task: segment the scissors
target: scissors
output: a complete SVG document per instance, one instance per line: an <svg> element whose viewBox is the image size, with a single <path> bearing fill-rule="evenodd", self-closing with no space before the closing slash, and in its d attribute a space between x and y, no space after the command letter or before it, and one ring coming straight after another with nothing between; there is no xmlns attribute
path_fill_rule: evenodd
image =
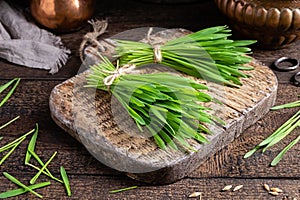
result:
<svg viewBox="0 0 300 200"><path fill-rule="evenodd" d="M299 66L299 61L297 59L288 57L282 57L278 59L274 62L274 64L275 68L279 71L281 71L285 72L294 70L298 68ZM298 87L300 87L300 71L299 71L292 76L291 80L292 84ZM282 63L287 63L287 65L283 65Z"/></svg>

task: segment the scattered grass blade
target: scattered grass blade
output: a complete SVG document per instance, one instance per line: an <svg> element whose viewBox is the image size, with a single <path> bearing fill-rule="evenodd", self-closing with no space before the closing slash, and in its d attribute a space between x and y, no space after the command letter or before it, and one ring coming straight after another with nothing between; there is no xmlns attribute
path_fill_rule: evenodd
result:
<svg viewBox="0 0 300 200"><path fill-rule="evenodd" d="M28 145L26 154L25 159L25 166L28 162L29 164L30 159L32 154L28 151L31 150L33 153L34 151L36 142L38 134L39 128L37 123L36 126L34 134L33 134L31 139Z"/></svg>
<svg viewBox="0 0 300 200"><path fill-rule="evenodd" d="M36 160L42 167L45 165L43 162L35 152L29 149L28 151ZM42 172L45 174L54 180L55 180L62 183L63 182L59 179L58 179L52 175L52 173L47 169L49 168L44 168L46 169ZM35 169L40 171L41 169L29 163L26 163L26 165L33 167Z"/></svg>
<svg viewBox="0 0 300 200"><path fill-rule="evenodd" d="M10 81L5 84L0 86L0 93L1 93L11 85L14 84L12 83L16 81L16 79L14 79Z"/></svg>
<svg viewBox="0 0 300 200"><path fill-rule="evenodd" d="M54 153L50 158L40 170L41 171L37 171L39 172L30 180L30 184L34 184L37 179L40 175L50 163L56 155L57 153L58 152L54 152ZM31 152L30 149L29 151Z"/></svg>
<svg viewBox="0 0 300 200"><path fill-rule="evenodd" d="M247 158L253 155L259 148L259 146L256 146L256 147L248 152L244 155L244 158Z"/></svg>
<svg viewBox="0 0 300 200"><path fill-rule="evenodd" d="M14 151L19 145L20 144L24 141L22 140L25 140L25 138L22 138L19 142L15 143L11 150L0 160L0 167L4 162Z"/></svg>
<svg viewBox="0 0 300 200"><path fill-rule="evenodd" d="M288 150L292 148L295 144L299 142L300 138L300 135L288 145L275 157L271 163L271 166L276 166L280 161Z"/></svg>
<svg viewBox="0 0 300 200"><path fill-rule="evenodd" d="M21 187L26 191L28 191L37 196L40 198L43 198L43 196L34 191L32 191L34 190L30 188L22 183L17 179L8 173L7 172L3 172L3 175L12 182Z"/></svg>
<svg viewBox="0 0 300 200"><path fill-rule="evenodd" d="M2 107L5 102L9 99L15 90L18 85L20 81L19 77L18 79L13 79L17 81L16 82L14 86L13 87L3 99L0 103L0 107Z"/></svg>
<svg viewBox="0 0 300 200"><path fill-rule="evenodd" d="M300 110L290 118L268 137L260 143L253 149L248 152L244 155L244 159L249 157L253 154L259 149L262 148L262 152L264 152L270 147L276 144L283 139L292 132L295 128L300 126ZM292 148L295 144L299 142L300 138L300 135L288 145L275 157L271 163L271 166L276 166L280 161L288 150ZM300 101L295 101L290 103L284 104L271 108L271 110L276 110L280 109L289 108L299 107L300 105Z"/></svg>
<svg viewBox="0 0 300 200"><path fill-rule="evenodd" d="M30 191L23 188L18 188L20 189L11 190L1 193L0 194L0 199L1 199L17 196L28 192ZM44 182L40 183L33 185L28 186L28 188L32 190L37 189L48 186L52 183L49 182Z"/></svg>
<svg viewBox="0 0 300 200"><path fill-rule="evenodd" d="M61 165L60 170L61 176L63 180L67 193L68 196L71 196L71 189L69 181L65 168L62 166Z"/></svg>
<svg viewBox="0 0 300 200"><path fill-rule="evenodd" d="M8 144L7 144L4 146L0 148L0 153L4 151L9 149L14 146L14 144L18 143L18 142L24 138L25 138L29 135L34 132L35 129L33 129L31 130L22 136L16 139Z"/></svg>
<svg viewBox="0 0 300 200"><path fill-rule="evenodd" d="M271 110L277 110L286 108L290 108L299 107L300 105L300 100L297 101L281 105L276 106L271 108Z"/></svg>
<svg viewBox="0 0 300 200"><path fill-rule="evenodd" d="M0 130L4 128L9 125L21 117L19 116L16 117L8 122L1 126L0 125Z"/></svg>
<svg viewBox="0 0 300 200"><path fill-rule="evenodd" d="M54 180L58 182L63 183L63 181L53 176L47 168L43 171L42 172L42 173ZM39 171L42 170L40 168L36 166L31 164L32 163L27 163L26 165L31 167Z"/></svg>
<svg viewBox="0 0 300 200"><path fill-rule="evenodd" d="M130 187L124 188L110 191L108 192L111 194L117 193L130 190L138 188L138 186L132 186Z"/></svg>

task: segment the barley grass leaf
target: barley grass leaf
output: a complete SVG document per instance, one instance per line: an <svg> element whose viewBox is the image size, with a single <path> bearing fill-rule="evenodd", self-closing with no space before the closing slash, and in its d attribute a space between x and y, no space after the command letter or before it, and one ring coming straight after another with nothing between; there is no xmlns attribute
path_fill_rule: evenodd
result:
<svg viewBox="0 0 300 200"><path fill-rule="evenodd" d="M63 180L64 186L65 184L66 191L68 196L71 196L71 189L69 179L65 169L62 165L60 168L60 170L61 176Z"/></svg>
<svg viewBox="0 0 300 200"><path fill-rule="evenodd" d="M277 110L281 109L288 108L300 107L300 100L297 101L285 104L272 107L271 110Z"/></svg>
<svg viewBox="0 0 300 200"><path fill-rule="evenodd" d="M25 166L28 162L29 163L31 156L32 155L29 151L29 150L33 152L34 152L36 142L38 134L39 128L38 129L38 124L36 124L36 126L34 134L32 136L27 148L27 151L25 157Z"/></svg>
<svg viewBox="0 0 300 200"><path fill-rule="evenodd" d="M9 143L0 148L0 153L7 150L11 148L17 143L21 140L25 138L29 135L33 133L35 130L36 129L33 129L31 130L20 137Z"/></svg>
<svg viewBox="0 0 300 200"><path fill-rule="evenodd" d="M122 192L134 189L138 188L138 186L130 186L132 187L128 187L120 189L112 190L108 192L111 194L113 194Z"/></svg>
<svg viewBox="0 0 300 200"><path fill-rule="evenodd" d="M278 164L288 150L290 150L294 145L298 143L300 139L300 135L288 145L275 157L271 163L271 166L274 166Z"/></svg>
<svg viewBox="0 0 300 200"><path fill-rule="evenodd" d="M13 197L29 192L30 191L23 188L18 188L20 189L11 190L1 193L0 194L0 199L3 199ZM45 187L50 185L52 183L48 182L44 182L40 183L33 185L28 186L29 189L33 190Z"/></svg>
<svg viewBox="0 0 300 200"><path fill-rule="evenodd" d="M5 84L5 86L1 88L0 89L0 93L5 89L10 86L13 82L16 82L12 88L2 100L0 103L0 107L2 107L5 102L9 99L15 90L18 85L20 81L20 79L18 78L16 79L14 79L8 83L8 85Z"/></svg>
<svg viewBox="0 0 300 200"><path fill-rule="evenodd" d="M44 167L45 164L43 162L35 152L30 149L26 150L30 153L41 166ZM45 168L45 171L42 171L42 172L55 180L56 180L56 179L51 173L48 169L49 168ZM39 171L41 170L41 169L29 163L24 163L29 166L30 166Z"/></svg>
<svg viewBox="0 0 300 200"><path fill-rule="evenodd" d="M26 139L24 138L22 138L22 139L13 145L10 151L6 154L5 155L0 161L0 167L4 162L14 151L23 141L24 140Z"/></svg>
<svg viewBox="0 0 300 200"><path fill-rule="evenodd" d="M30 184L34 184L35 182L41 174L46 168L54 158L56 156L57 152L54 152L54 153L50 158L45 164L37 173L30 181ZM29 152L32 152L30 149Z"/></svg>
<svg viewBox="0 0 300 200"><path fill-rule="evenodd" d="M4 124L1 126L0 125L0 130L6 127L21 117L19 116L16 117L8 122Z"/></svg>
<svg viewBox="0 0 300 200"><path fill-rule="evenodd" d="M7 172L3 172L3 175L9 180L17 185L21 187L26 191L28 191L40 198L43 198L43 196L39 194L29 187L20 182L20 181L8 173Z"/></svg>
<svg viewBox="0 0 300 200"><path fill-rule="evenodd" d="M260 143L253 149L248 152L244 155L244 158L247 158L254 154L257 150L262 149L262 152L265 152L266 150L279 142L287 136L292 132L298 127L300 126L300 110L295 114L283 124L268 137ZM276 166L287 152L290 149L297 143L298 143L300 139L299 135L297 138L290 143L275 157L271 163L271 166ZM271 110L275 110L287 108L291 108L298 107L300 106L299 101L289 103L273 107Z"/></svg>

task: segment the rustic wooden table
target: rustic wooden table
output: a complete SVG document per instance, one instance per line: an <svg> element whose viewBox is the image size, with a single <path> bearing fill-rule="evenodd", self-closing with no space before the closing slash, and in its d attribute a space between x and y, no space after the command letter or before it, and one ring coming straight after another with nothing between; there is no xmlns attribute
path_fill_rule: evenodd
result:
<svg viewBox="0 0 300 200"><path fill-rule="evenodd" d="M239 138L207 160L203 165L183 179L170 185L156 186L144 184L131 179L121 173L103 165L91 156L84 147L55 124L51 119L48 104L50 92L54 86L75 75L80 67L80 61L78 51L82 36L91 28L87 26L76 32L61 35L63 41L72 52L72 57L59 73L50 76L46 71L31 69L14 65L2 60L0 62L0 85L17 76L23 79L12 98L0 110L0 124L20 115L21 119L0 132L0 136L4 137L0 144L14 139L34 127L37 122L40 128L36 151L43 160L47 160L56 150L58 154L49 167L55 175L59 176L59 166L63 165L69 174L73 194L70 199L187 199L189 194L196 191L203 192L202 199L300 199L300 172L299 168L300 154L300 145L294 146L276 167L269 167L270 162L288 142L295 138L299 129L277 145L263 154L258 153L247 159L243 159L243 155L295 113L295 109L275 111L269 112L265 117L249 128ZM228 24L226 18L220 14L212 1L201 1L197 3L177 5L164 5L125 0L98 0L97 5L96 17L100 19L107 18L109 22L108 32L102 37L108 37L125 30L138 27L153 26L169 28L180 27L194 31L211 26ZM9 158L0 168L0 172L7 172L27 183L36 172L23 164L28 140L25 141ZM285 55L291 56L300 59L300 44L299 42L286 49L274 51L267 51L254 49L253 57L270 66L275 59ZM300 93L300 89L290 84L289 80L291 73L277 73L279 84L278 96L276 104L286 103L295 100ZM62 185L53 181L51 186L37 190L47 199L69 199L66 194ZM265 183L283 189L284 193L274 198L261 187ZM1 175L0 180L0 193L17 187ZM241 190L234 192L220 192L225 185L244 185ZM128 187L135 185L139 186L137 189L115 194L109 194L110 190ZM29 193L15 198L16 199L35 199L33 195ZM43 175L40 180L49 180Z"/></svg>

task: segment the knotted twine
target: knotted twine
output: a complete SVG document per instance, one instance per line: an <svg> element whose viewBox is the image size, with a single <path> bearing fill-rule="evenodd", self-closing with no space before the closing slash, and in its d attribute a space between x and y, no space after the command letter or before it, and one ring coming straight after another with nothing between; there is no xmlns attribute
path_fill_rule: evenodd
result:
<svg viewBox="0 0 300 200"><path fill-rule="evenodd" d="M149 27L149 30L147 34L147 40L148 44L150 44L152 46L153 50L154 60L153 58L154 62L155 63L161 63L163 58L162 58L161 45L154 42L154 41L156 41L151 38L151 34L153 30L152 26L150 29Z"/></svg>
<svg viewBox="0 0 300 200"><path fill-rule="evenodd" d="M32 68L36 68L41 69L50 70L49 73L53 74L59 71L59 70L67 61L71 50L66 49L63 45L60 38L45 30L41 29L34 24L27 21L23 15L18 11L9 6L10 5L3 0L0 0L0 57L10 62Z"/></svg>
<svg viewBox="0 0 300 200"><path fill-rule="evenodd" d="M109 75L105 78L103 80L104 85L106 85L108 89L109 92L110 87L116 79L122 75L122 74L126 74L129 73L134 70L136 66L133 64L126 64L121 67L120 67L117 65L118 66L115 71L104 71L106 72L110 74L111 75Z"/></svg>

